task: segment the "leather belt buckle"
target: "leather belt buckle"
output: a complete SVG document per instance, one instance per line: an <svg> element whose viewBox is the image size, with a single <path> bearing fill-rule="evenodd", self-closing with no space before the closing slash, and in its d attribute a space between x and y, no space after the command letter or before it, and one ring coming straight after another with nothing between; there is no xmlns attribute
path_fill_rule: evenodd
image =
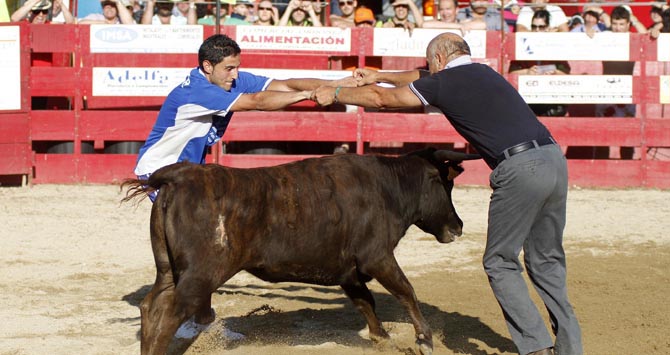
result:
<svg viewBox="0 0 670 355"><path fill-rule="evenodd" d="M545 145L552 144L556 144L555 140L551 137L542 139L529 141L518 144L508 148L503 151L498 158L498 163L510 157L526 151L533 148L538 148Z"/></svg>

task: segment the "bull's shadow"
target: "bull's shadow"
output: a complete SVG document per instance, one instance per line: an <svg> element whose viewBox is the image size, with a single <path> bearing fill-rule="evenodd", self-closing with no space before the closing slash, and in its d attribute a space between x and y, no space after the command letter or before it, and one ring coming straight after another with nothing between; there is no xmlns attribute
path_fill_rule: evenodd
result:
<svg viewBox="0 0 670 355"><path fill-rule="evenodd" d="M339 287L327 287L286 283L266 287L255 285L223 285L213 295L212 305L217 310L222 303L243 299L245 306L249 306L250 300L259 305L243 316L229 316L220 312L212 328L244 334L244 339L230 341L222 335L215 335L221 342L221 350L232 349L245 344L280 344L284 346L315 345L331 342L350 347L372 348L374 343L358 334L360 330L366 328L366 321ZM420 309L433 330L435 344L441 343L455 353L478 355L493 355L506 352L516 352L513 343L506 337L496 332L478 318L456 312L448 312L430 304L420 302ZM403 337L413 339L414 331L407 313L394 296L384 292L372 292L375 299L378 318L385 323L390 322L408 324L401 330L386 329L391 332L391 346L399 353L412 354L411 343L406 342L400 347L393 345L401 332ZM122 298L136 307L152 287L147 285ZM172 341L169 354L183 354L196 339ZM288 311L282 310L281 302L299 302L308 304L304 308ZM499 350L492 352L483 351L476 342L486 344L489 348Z"/></svg>

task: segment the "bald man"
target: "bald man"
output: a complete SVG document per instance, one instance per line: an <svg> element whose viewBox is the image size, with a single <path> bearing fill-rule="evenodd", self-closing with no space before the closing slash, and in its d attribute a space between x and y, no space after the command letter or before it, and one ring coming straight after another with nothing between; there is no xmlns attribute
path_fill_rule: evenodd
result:
<svg viewBox="0 0 670 355"><path fill-rule="evenodd" d="M581 330L567 295L566 278L566 260L562 243L566 214L567 180L567 164L560 148L547 129L538 119L512 85L488 66L471 62L469 46L459 35L444 32L429 43L426 53L429 71L379 72L366 69L357 69L354 74L363 86L355 88L318 88L314 98L321 106L336 102L375 108L403 108L431 105L441 110L452 125L480 154L491 169L490 184L493 190L490 200L487 242L483 258L483 265L494 293L502 309L508 328L520 354L539 354L582 355ZM526 271L550 313L555 339L554 343L537 308L532 301L521 273L523 268L518 256L523 248ZM382 87L371 83L389 83L396 87Z"/></svg>

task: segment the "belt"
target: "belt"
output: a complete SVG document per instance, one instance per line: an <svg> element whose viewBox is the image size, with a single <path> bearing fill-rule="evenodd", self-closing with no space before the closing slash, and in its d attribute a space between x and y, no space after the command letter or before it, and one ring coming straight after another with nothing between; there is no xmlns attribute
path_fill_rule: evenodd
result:
<svg viewBox="0 0 670 355"><path fill-rule="evenodd" d="M551 144L556 144L555 140L551 137L547 137L542 139L534 140L521 143L508 148L504 150L498 157L498 163L510 157L534 148L539 148L539 147Z"/></svg>

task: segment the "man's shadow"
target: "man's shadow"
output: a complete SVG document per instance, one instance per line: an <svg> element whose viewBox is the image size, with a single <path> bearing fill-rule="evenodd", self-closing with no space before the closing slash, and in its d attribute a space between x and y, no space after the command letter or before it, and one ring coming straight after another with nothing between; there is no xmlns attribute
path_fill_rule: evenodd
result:
<svg viewBox="0 0 670 355"><path fill-rule="evenodd" d="M374 343L358 334L360 330L366 328L365 319L356 309L340 288L295 284L276 284L270 289L255 285L223 285L213 294L228 298L241 297L254 297L268 301L264 305L241 316L228 316L219 313L214 325L226 329L231 329L245 335L243 339L227 342L223 340L222 349L231 349L247 344L317 345L332 341L342 346L372 348ZM506 337L496 332L478 318L456 312L445 311L433 305L420 302L421 311L434 333L433 340L436 344L440 342L448 349L456 353L475 355L493 355L508 352L515 352L514 344ZM382 322L411 323L407 312L392 295L373 291L378 317ZM314 307L290 311L283 311L272 306L273 300L279 298L290 301L304 302ZM123 296L121 299L138 308L141 301L151 289L152 285L144 285L134 292ZM172 339L169 354L184 354L199 336L190 339ZM400 348L393 344L394 334L391 338L392 346L401 353L412 354L415 350L408 348ZM479 343L485 344L490 348L498 351L490 352L480 349ZM216 307L217 300L213 298L213 307ZM332 297L333 294L341 294L341 297ZM135 336L140 339L139 329ZM408 326L407 330L413 332L413 328ZM137 322L139 317L131 319ZM328 296L323 298L318 295Z"/></svg>

